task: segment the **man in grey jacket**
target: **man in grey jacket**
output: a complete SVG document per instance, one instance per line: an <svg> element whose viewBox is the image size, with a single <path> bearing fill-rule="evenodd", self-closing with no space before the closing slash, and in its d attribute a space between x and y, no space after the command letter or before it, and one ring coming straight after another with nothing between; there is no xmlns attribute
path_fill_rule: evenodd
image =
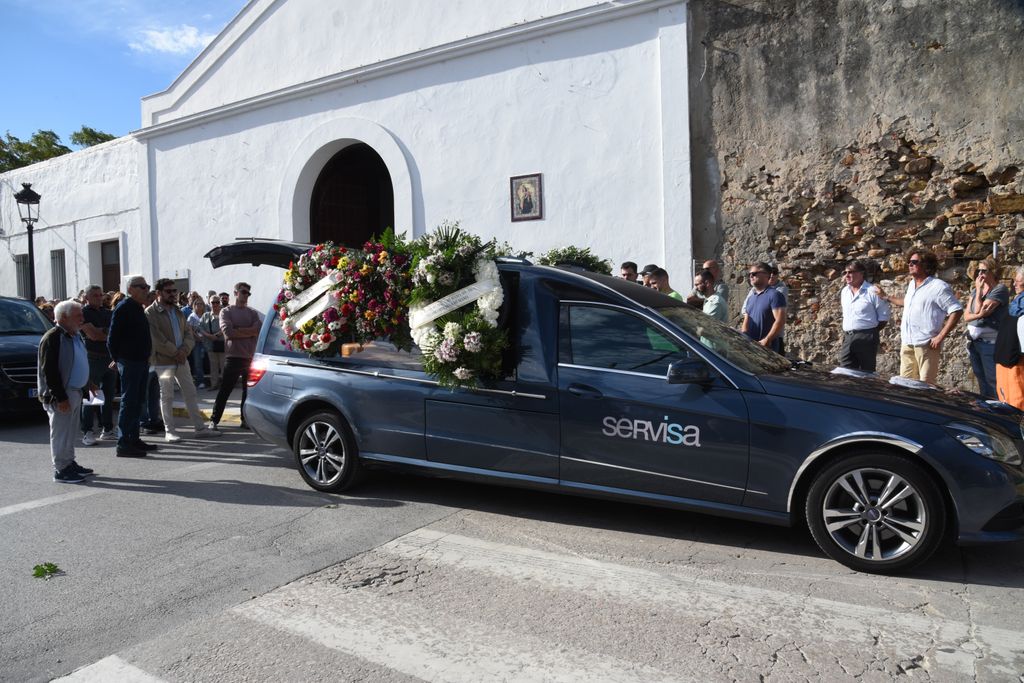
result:
<svg viewBox="0 0 1024 683"><path fill-rule="evenodd" d="M77 483L83 481L85 477L94 474L93 470L80 466L75 460L75 442L79 429L83 392L92 392L96 387L89 382L89 363L84 343L79 333L84 320L81 303L68 300L57 304L54 310L56 325L45 333L40 341L37 379L38 395L49 417L51 454L54 468L53 481L60 483Z"/></svg>

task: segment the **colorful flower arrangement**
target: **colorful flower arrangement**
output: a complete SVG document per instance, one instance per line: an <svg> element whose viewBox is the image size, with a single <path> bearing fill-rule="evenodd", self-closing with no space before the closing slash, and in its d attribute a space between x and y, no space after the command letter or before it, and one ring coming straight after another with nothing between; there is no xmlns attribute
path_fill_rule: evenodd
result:
<svg viewBox="0 0 1024 683"><path fill-rule="evenodd" d="M444 224L435 232L413 243L412 290L409 302L412 338L422 351L425 370L436 377L441 385L452 388L478 386L481 379L499 378L502 373L502 355L508 344L507 331L496 325L504 296L495 260L494 243L483 243L480 238L462 231L457 224Z"/></svg>
<svg viewBox="0 0 1024 683"><path fill-rule="evenodd" d="M375 339L389 338L398 348L411 349L407 322L408 308L406 302L410 292L409 268L411 260L407 245L389 229L379 240L366 242L362 251L351 251L330 242L313 247L286 270L282 289L275 304L275 309L282 322L285 337L281 343L312 356L325 357L336 355L344 342L363 344Z"/></svg>

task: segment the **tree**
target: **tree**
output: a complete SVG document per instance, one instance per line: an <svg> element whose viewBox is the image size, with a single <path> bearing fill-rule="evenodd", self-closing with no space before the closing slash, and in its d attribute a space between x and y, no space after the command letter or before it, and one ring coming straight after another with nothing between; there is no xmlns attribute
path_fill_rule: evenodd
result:
<svg viewBox="0 0 1024 683"><path fill-rule="evenodd" d="M5 137L0 137L0 173L8 171L69 153L71 149L63 144L60 138L55 132L48 130L38 130L26 142L7 132ZM83 125L81 129L71 134L72 144L84 148L114 139L113 135Z"/></svg>
<svg viewBox="0 0 1024 683"><path fill-rule="evenodd" d="M80 148L89 147L115 139L114 135L93 129L93 128L83 125L80 130L71 134L70 138L72 143Z"/></svg>

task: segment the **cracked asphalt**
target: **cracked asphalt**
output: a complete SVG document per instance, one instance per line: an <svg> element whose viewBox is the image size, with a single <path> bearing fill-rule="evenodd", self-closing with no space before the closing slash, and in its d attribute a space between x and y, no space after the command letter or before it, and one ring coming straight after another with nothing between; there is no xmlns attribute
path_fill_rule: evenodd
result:
<svg viewBox="0 0 1024 683"><path fill-rule="evenodd" d="M822 556L804 532L678 512L439 480L378 474L349 496L326 496L305 488L286 455L241 432L230 432L218 443L194 442L162 448L153 460L117 460L110 447L81 449L78 460L101 473L85 487L50 483L45 423L0 426L0 443L8 475L0 483L0 680L47 680L77 671L70 680L407 681L413 680L830 681L1024 681L1024 545L943 549L932 562L910 576L882 577L855 573ZM30 576L33 564L55 562L64 573L46 581Z"/></svg>

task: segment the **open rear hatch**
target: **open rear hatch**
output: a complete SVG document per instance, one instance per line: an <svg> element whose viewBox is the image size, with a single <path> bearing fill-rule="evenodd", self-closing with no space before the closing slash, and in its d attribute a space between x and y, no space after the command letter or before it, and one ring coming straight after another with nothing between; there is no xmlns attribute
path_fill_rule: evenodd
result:
<svg viewBox="0 0 1024 683"><path fill-rule="evenodd" d="M215 269L222 266L239 264L256 266L265 265L286 268L301 255L310 249L312 245L308 244L271 239L251 238L240 238L234 242L215 247L205 254Z"/></svg>

